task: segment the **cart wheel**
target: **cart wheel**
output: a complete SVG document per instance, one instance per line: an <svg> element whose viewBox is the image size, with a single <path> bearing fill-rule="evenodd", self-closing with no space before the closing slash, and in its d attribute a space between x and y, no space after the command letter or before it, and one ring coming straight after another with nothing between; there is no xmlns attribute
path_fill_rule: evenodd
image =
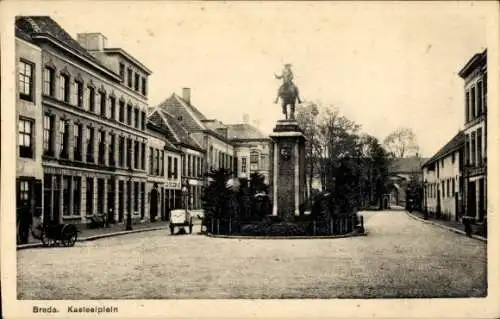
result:
<svg viewBox="0 0 500 319"><path fill-rule="evenodd" d="M66 247L70 247L74 246L77 240L78 233L77 232L77 228L72 225L68 225L62 229L61 240L62 244Z"/></svg>
<svg viewBox="0 0 500 319"><path fill-rule="evenodd" d="M174 233L174 226L172 225L170 225L170 232L172 236Z"/></svg>
<svg viewBox="0 0 500 319"><path fill-rule="evenodd" d="M192 234L193 225L192 222L189 226L189 234Z"/></svg>
<svg viewBox="0 0 500 319"><path fill-rule="evenodd" d="M41 239L43 246L50 247L55 246L57 241L49 237L46 230L42 230L41 235Z"/></svg>

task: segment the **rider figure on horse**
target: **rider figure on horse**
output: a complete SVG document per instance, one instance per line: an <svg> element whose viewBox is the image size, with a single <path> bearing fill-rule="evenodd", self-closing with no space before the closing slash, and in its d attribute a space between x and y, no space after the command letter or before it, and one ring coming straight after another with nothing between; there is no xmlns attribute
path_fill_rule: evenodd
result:
<svg viewBox="0 0 500 319"><path fill-rule="evenodd" d="M300 99L299 94L298 88L293 82L293 73L291 69L291 64L285 64L281 75L276 75L275 73L275 78L278 79L282 79L283 83L280 87L278 91L278 94L274 102L275 103L277 103L280 96L284 93L286 89L291 88L289 87L294 88L296 93L297 93L297 98L299 103L302 103Z"/></svg>

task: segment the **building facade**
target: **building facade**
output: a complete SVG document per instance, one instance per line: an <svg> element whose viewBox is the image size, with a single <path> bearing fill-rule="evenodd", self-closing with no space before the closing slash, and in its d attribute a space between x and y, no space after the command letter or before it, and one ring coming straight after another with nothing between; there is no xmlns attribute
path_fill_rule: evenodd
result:
<svg viewBox="0 0 500 319"><path fill-rule="evenodd" d="M459 221L464 212L463 199L463 184L464 182L462 174L463 170L464 134L462 130L457 134L432 157L422 165L424 192L424 209L432 216L449 220L454 220Z"/></svg>
<svg viewBox="0 0 500 319"><path fill-rule="evenodd" d="M146 149L148 138L146 131L147 78L151 72L124 52L107 51L105 37L100 34L79 34L77 42L49 16L17 17L15 26L23 31L41 50L41 80L43 120L42 130L36 139L42 142L43 182L43 218L45 222L62 223L84 223L89 215L106 214L111 222L123 222L129 210L136 216L144 216L146 208L145 191L147 178L146 169Z"/></svg>
<svg viewBox="0 0 500 319"><path fill-rule="evenodd" d="M465 138L464 159L465 163L464 170L465 186L464 190L465 202L465 209L468 216L473 216L477 221L481 222L486 215L487 207L487 96L487 52L486 50L481 53L475 54L459 72L460 77L464 79L465 101L465 117L464 130Z"/></svg>
<svg viewBox="0 0 500 319"><path fill-rule="evenodd" d="M42 158L43 148L42 139L36 137L41 137L43 130L42 91L42 53L40 48L34 44L29 36L21 29L16 27L15 52L18 77L16 84L16 119L18 131L16 154L17 161L16 172L16 200L17 242L26 243L28 239L29 229L33 222L33 217L41 217L43 204L42 188L43 178Z"/></svg>

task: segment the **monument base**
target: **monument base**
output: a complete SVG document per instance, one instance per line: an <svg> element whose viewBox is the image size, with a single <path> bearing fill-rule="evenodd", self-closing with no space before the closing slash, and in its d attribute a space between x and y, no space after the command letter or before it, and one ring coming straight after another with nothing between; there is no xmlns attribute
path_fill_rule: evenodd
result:
<svg viewBox="0 0 500 319"><path fill-rule="evenodd" d="M296 216L300 214L301 208L304 202L305 170L305 137L297 122L289 120L279 120L270 136L273 142L272 153L273 158L272 177L273 215L279 216L286 221L291 221Z"/></svg>

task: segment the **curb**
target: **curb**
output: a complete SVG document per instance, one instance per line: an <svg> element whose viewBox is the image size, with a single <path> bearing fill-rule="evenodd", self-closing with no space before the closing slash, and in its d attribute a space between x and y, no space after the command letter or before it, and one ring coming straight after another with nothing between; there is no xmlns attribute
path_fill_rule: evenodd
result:
<svg viewBox="0 0 500 319"><path fill-rule="evenodd" d="M405 213L412 218L421 221L421 222L436 226L449 231L466 236L466 232L449 226L448 226L429 220L424 220L424 219L414 215L405 210ZM487 243L487 239L481 236L475 235L473 235L470 237Z"/></svg>
<svg viewBox="0 0 500 319"><path fill-rule="evenodd" d="M354 237L367 236L368 232L365 231L364 233L351 233L339 235L321 236L251 236L233 235L235 236L229 235L224 235L204 234L205 236L213 238L241 239L248 239L271 240L294 239L330 239L343 238Z"/></svg>
<svg viewBox="0 0 500 319"><path fill-rule="evenodd" d="M151 231L162 230L167 229L170 227L168 226L162 226L160 227L140 229L128 231L122 231L116 232L85 237L77 239L77 242L81 242L92 241L105 238L124 235L137 233ZM18 245L16 250L21 250L25 249L43 247L43 243L33 243L29 244Z"/></svg>

